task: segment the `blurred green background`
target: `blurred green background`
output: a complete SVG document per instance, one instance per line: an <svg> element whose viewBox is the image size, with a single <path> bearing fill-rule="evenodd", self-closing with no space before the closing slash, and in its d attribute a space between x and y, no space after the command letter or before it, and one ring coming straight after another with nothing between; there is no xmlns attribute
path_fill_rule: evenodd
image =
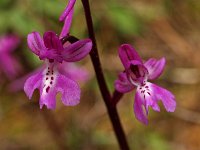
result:
<svg viewBox="0 0 200 150"><path fill-rule="evenodd" d="M166 57L167 63L164 73L156 83L172 91L176 97L177 103L177 108L175 113L167 113L162 106L160 114L150 110L149 120L149 125L145 126L136 120L133 114L134 91L125 95L118 105L118 109L125 132L131 149L136 150L200 150L200 104L199 100L200 88L200 32L199 28L200 24L200 1L196 0L91 0L91 8L100 56L108 85L111 92L114 90L113 83L119 73L123 68L118 56L117 51L120 44L125 43L130 43L136 48L144 60L153 57L157 58ZM23 91L15 93L9 92L7 86L10 82L3 76L0 77L4 79L0 86L0 150L22 149L26 150L47 149L60 149L59 145L63 143L71 150L102 150L119 149L117 142L115 137L101 96L98 88L89 56L79 64L86 67L92 76L90 81L81 84L82 92L80 104L74 107L66 107L62 105L58 96L56 110L52 111L44 109L40 111L37 101L39 92L35 92L31 102L28 100ZM39 31L41 34L48 30L52 30L59 34L62 28L62 24L58 20L59 16L67 4L67 0L0 0L0 34L13 33L17 34L21 39L21 45L14 54L18 59L24 68L23 72L18 76L20 77L30 72L42 63L39 59L28 50L26 39L27 34L33 31ZM71 30L71 34L79 38L83 38L87 37L87 31L81 1L77 1L75 8L75 12Z"/></svg>

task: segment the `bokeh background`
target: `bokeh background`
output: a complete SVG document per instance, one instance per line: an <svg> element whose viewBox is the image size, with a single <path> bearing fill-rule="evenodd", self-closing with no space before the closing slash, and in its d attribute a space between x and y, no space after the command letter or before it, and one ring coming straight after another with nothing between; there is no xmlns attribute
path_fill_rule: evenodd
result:
<svg viewBox="0 0 200 150"><path fill-rule="evenodd" d="M177 103L177 108L175 113L167 113L161 106L161 114L150 110L149 119L149 125L145 126L136 120L133 113L134 92L126 94L118 104L118 109L125 132L131 149L156 150L200 150L200 103L199 99L200 91L200 32L199 28L200 24L200 1L196 0L91 0L91 8L100 56L107 83L111 92L114 90L113 83L119 73L123 68L118 56L117 51L120 44L125 43L129 43L133 45L145 61L151 57L160 58L164 56L167 60L167 65L163 75L155 82L173 92L176 97ZM66 107L60 103L60 96L57 97L57 106L56 110L52 111L45 109L40 110L37 101L39 97L37 91L30 102L22 90L15 92L11 91L9 85L15 80L8 80L6 76L1 75L0 92L0 150L22 149L26 150L51 149L61 149L60 145L64 144L71 150L102 150L119 149L118 145L101 96L98 87L89 56L88 56L78 64L85 67L88 71L90 75L90 80L86 82L79 82L82 88L81 103L74 107ZM18 79L29 73L43 63L34 55L29 50L26 43L26 38L27 34L33 31L39 31L42 35L45 31L52 30L59 34L62 28L62 24L58 20L59 16L67 4L67 0L0 0L0 36L10 33L18 35L21 39L21 43L13 55L17 58L23 69L15 79ZM71 30L71 34L79 38L87 38L87 32L83 9L79 0L78 0L75 7L75 13Z"/></svg>

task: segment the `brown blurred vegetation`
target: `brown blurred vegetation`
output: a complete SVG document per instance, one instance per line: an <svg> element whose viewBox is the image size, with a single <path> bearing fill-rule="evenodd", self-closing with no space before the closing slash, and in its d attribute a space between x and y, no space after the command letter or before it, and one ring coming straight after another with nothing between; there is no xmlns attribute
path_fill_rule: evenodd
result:
<svg viewBox="0 0 200 150"><path fill-rule="evenodd" d="M117 54L117 50L120 44L125 43L130 43L136 48L141 56L146 60L151 57L159 58L164 56L167 60L167 65L164 73L160 79L155 82L173 92L176 97L177 103L177 108L175 113L166 113L162 106L161 113L150 111L149 120L149 125L145 126L137 121L133 114L133 110L134 92L125 95L118 105L119 114L129 142L131 149L136 150L200 150L200 104L199 100L200 88L200 32L199 28L200 24L200 1L194 0L91 0L91 6L98 46L103 67L110 91L114 91L113 83L119 73L123 68ZM86 83L81 84L82 89L81 102L78 106L72 107L66 107L62 105L58 95L57 106L56 110L52 111L44 109L40 110L37 104L38 92L35 92L31 102L29 102L23 91L15 93L11 93L7 88L8 82L4 76L4 81L0 86L0 149L4 150L19 149L59 149L63 143L68 146L70 150L102 150L119 149L100 94L98 88L89 56L79 64L88 68L88 70L92 75L92 79ZM0 0L0 33L3 34L10 32L18 34L21 38L22 42L15 54L19 59L24 68L24 72L19 77L24 75L40 65L41 62L28 50L26 43L26 35L35 30L42 33L48 30L53 30L59 33L63 25L57 21L59 16L68 1L62 0L53 1L51 0L40 1L42 0ZM80 38L87 37L87 31L85 23L83 10L80 1L77 1L71 34Z"/></svg>

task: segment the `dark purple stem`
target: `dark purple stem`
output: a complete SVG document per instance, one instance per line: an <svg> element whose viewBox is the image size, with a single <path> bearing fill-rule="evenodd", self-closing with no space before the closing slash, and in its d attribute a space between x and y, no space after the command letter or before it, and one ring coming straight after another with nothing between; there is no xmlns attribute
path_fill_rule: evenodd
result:
<svg viewBox="0 0 200 150"><path fill-rule="evenodd" d="M93 43L92 52L91 50L90 55L93 65L96 75L99 87L100 87L101 94L105 103L113 127L121 150L129 150L128 144L122 127L121 124L116 107L112 105L111 99L112 101L112 99L107 86L105 80L101 67L100 61L98 53L96 41L94 32L92 19L90 9L89 1L87 0L82 0L82 3L84 8L87 25L89 36Z"/></svg>
<svg viewBox="0 0 200 150"><path fill-rule="evenodd" d="M123 93L121 93L115 90L113 93L112 100L112 105L116 107L116 106L119 101L123 96Z"/></svg>

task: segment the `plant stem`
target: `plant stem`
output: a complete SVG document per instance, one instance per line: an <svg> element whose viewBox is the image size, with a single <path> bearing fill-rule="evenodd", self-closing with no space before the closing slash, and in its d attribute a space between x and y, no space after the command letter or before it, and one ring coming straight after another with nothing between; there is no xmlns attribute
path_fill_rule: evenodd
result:
<svg viewBox="0 0 200 150"><path fill-rule="evenodd" d="M93 65L96 75L99 87L100 87L101 94L106 105L110 120L111 120L113 128L117 138L121 150L129 150L128 144L123 130L121 124L118 113L116 107L112 105L111 99L111 95L110 94L107 86L105 80L102 69L101 70L101 65L98 53L95 35L93 27L93 24L90 9L89 1L87 0L82 0L82 3L84 8L87 25L89 36L93 43L92 52L91 50L90 55Z"/></svg>
<svg viewBox="0 0 200 150"><path fill-rule="evenodd" d="M121 93L116 90L113 92L112 101L112 105L116 107L116 106L119 101L123 96L123 93Z"/></svg>

